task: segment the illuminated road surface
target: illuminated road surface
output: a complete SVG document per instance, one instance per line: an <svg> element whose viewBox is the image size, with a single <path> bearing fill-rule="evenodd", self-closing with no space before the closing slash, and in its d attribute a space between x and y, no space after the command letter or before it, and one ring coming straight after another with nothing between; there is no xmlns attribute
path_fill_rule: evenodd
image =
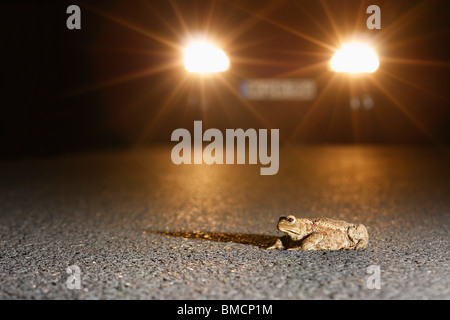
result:
<svg viewBox="0 0 450 320"><path fill-rule="evenodd" d="M280 170L276 176L259 176L260 165L174 165L170 158L171 147L80 154L0 162L0 298L72 299L123 298L165 299L392 299L450 299L449 259L450 183L449 157L440 148L383 146L367 147L336 146L324 147L295 147L282 145L280 155ZM369 248L363 251L310 252L265 251L280 234L275 227L279 216L287 213L307 217L335 217L366 225L370 235ZM79 267L80 289L68 289L66 268L75 265ZM369 289L372 280L369 266L380 267L380 289Z"/></svg>

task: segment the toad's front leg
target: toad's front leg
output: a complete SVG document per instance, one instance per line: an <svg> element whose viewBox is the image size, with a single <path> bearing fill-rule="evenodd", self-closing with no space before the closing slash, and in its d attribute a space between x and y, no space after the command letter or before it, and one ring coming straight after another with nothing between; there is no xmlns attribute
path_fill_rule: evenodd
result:
<svg viewBox="0 0 450 320"><path fill-rule="evenodd" d="M283 237L278 238L274 245L271 246L266 249L275 249L284 250L293 246L293 242L292 241L289 237L285 236L281 236Z"/></svg>
<svg viewBox="0 0 450 320"><path fill-rule="evenodd" d="M284 244L283 246L283 240L282 242L281 238L278 238L274 245L271 246L267 248L267 250L271 249L275 249L284 250L285 248Z"/></svg>

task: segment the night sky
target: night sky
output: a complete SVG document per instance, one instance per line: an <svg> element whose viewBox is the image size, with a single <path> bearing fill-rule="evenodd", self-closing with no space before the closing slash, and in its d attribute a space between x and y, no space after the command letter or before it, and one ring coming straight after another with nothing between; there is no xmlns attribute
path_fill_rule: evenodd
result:
<svg viewBox="0 0 450 320"><path fill-rule="evenodd" d="M412 143L444 145L450 142L450 57L448 13L450 9L449 1L211 1L3 1L0 7L1 52L0 75L0 139L2 156L32 155L157 143L170 143L170 134L174 129L182 127L192 130L193 120L203 120L204 127L227 128L279 128L282 141L306 143ZM308 67L329 61L333 53L329 48L340 47L339 36L344 38L356 32L376 40L381 63L378 71L365 78L351 79L344 77L329 81L337 75L326 68ZM221 43L231 59L231 69L222 75L220 81L214 78L203 81L188 75L179 64L181 49L189 34L207 34ZM316 101L247 101L239 95L239 84L246 78L314 78L319 89ZM351 90L367 90L376 102L370 110L352 110L348 104ZM373 3L381 7L381 30L367 30L365 9ZM69 30L66 26L66 9L71 3L81 7L81 30ZM200 105L196 99L201 91L205 92L206 105Z"/></svg>

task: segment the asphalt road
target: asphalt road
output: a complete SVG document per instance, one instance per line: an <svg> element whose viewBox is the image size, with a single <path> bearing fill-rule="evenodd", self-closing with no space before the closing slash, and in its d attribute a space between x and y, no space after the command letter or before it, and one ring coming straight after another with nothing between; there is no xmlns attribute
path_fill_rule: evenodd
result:
<svg viewBox="0 0 450 320"><path fill-rule="evenodd" d="M170 159L171 146L141 149L65 155L0 162L0 299L450 299L449 252L450 189L450 159L441 148L429 147L375 146L284 146L280 150L280 170L276 176L259 176L260 165L174 165ZM307 252L264 250L282 234L275 228L278 217L288 213L308 218L333 217L366 225L370 236L368 249L359 251ZM72 285L79 283L81 288L70 289L67 280L72 274ZM380 289L369 289L377 274ZM74 265L79 267L79 274L74 268L70 275L66 269Z"/></svg>

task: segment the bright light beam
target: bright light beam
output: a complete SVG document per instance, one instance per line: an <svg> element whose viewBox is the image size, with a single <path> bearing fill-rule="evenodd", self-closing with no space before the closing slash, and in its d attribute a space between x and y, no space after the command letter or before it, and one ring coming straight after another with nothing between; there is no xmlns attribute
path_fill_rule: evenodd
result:
<svg viewBox="0 0 450 320"><path fill-rule="evenodd" d="M187 71L193 73L200 73L202 74L207 73L222 72L227 70L230 63L228 58L224 51L218 48L212 44L207 42L201 41L190 43L190 45L184 50L184 64Z"/></svg>
<svg viewBox="0 0 450 320"><path fill-rule="evenodd" d="M359 73L370 73L374 72L378 69L379 65L379 60L376 53L371 47L366 44L355 42L351 42L353 43L344 44L335 54L331 60L330 64L332 69L336 72L345 72L354 74Z"/></svg>

